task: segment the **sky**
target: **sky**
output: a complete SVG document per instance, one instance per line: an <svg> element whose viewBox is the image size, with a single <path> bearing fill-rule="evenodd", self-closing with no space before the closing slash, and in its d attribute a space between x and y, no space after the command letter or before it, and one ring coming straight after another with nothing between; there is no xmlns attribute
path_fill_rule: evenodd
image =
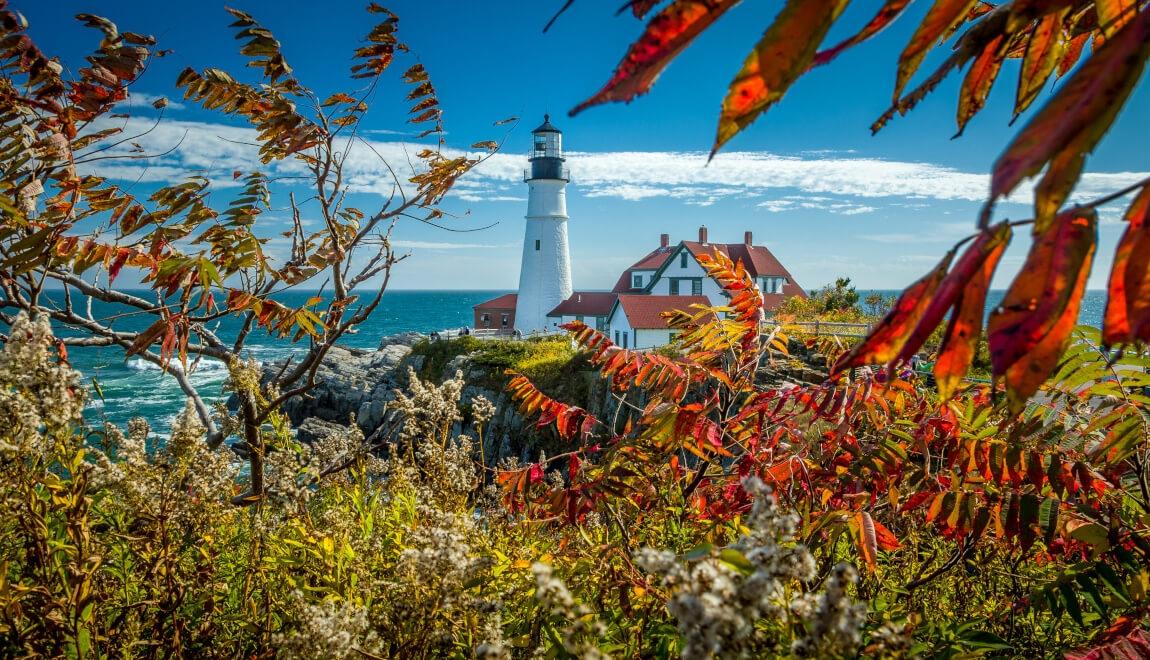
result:
<svg viewBox="0 0 1150 660"><path fill-rule="evenodd" d="M748 229L786 265L799 284L810 290L845 276L864 289L901 289L928 271L954 242L972 233L996 156L1033 110L1010 127L1018 63L1008 61L985 109L953 140L959 74L954 74L913 111L872 137L868 126L889 106L898 55L930 3L918 0L893 27L801 79L778 104L737 137L708 165L706 161L725 88L779 7L782 0L748 0L730 11L671 64L649 94L629 103L594 107L571 119L566 112L600 88L644 25L626 13L614 15L621 1L577 0L546 34L542 29L564 0L396 0L384 4L400 16L400 36L412 52L385 78L360 129L374 149L354 148L348 159L351 204L370 211L390 192L390 178L375 152L402 171L407 154L420 149L398 73L416 60L426 65L442 102L448 147L466 151L475 141L500 140L503 149L460 180L445 202L447 229L404 220L395 231L396 246L412 255L395 269L391 286L409 289L513 289L517 286L527 190L521 178L532 130L547 112L562 131L573 180L568 190L569 233L574 283L578 290L610 289L621 271L659 244L659 234L692 241L704 224L713 242L740 242ZM12 0L11 6L25 14L39 46L75 69L98 40L98 32L80 27L72 16L83 11L108 17L125 30L155 35L171 55L150 61L148 72L133 86L126 129L146 130L156 122L151 100L162 95L172 100L155 129L137 141L151 153L172 152L149 161L104 161L98 172L142 192L201 173L216 182L225 205L232 171L258 168L246 124L182 101L174 82L182 68L218 67L251 82L223 4L177 0ZM298 78L322 97L361 86L347 76L352 53L376 19L358 1L234 0L275 34ZM1150 85L1137 89L1107 137L1090 158L1074 199L1092 199L1149 175L1150 132L1137 119L1150 117ZM1122 203L1102 208L1099 249L1089 287L1103 288L1121 227ZM869 19L878 2L856 0L829 35L828 44L848 36ZM288 226L287 186L279 186L261 225L271 237ZM1019 235L1004 259L994 286L1005 287L1026 256L1027 238ZM998 207L998 218L1029 218L1029 185ZM920 81L946 54L935 52L923 65ZM285 250L284 239L272 239L270 251ZM272 173L291 173L289 164L272 167ZM510 116L520 121L496 126Z"/></svg>

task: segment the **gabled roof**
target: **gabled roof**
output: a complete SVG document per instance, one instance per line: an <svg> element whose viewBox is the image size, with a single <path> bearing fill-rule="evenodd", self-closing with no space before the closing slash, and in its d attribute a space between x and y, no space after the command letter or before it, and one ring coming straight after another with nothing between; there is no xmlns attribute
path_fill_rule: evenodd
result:
<svg viewBox="0 0 1150 660"><path fill-rule="evenodd" d="M554 317L566 315L605 316L610 313L618 295L612 292L575 292L572 296L562 302L546 315L550 317Z"/></svg>
<svg viewBox="0 0 1150 660"><path fill-rule="evenodd" d="M612 317L616 309L621 308L626 317L631 328L636 329L668 329L667 319L661 315L665 312L679 310L691 312L691 304L710 305L709 301L705 296L685 295L631 295L626 294L618 296L616 308L612 310Z"/></svg>
<svg viewBox="0 0 1150 660"><path fill-rule="evenodd" d="M737 263L741 261L752 277L784 277L786 281L782 294L764 294L768 310L778 307L782 300L792 296L807 297L806 293L794 280L790 273L766 247L737 243L733 244L705 243L690 241L683 241L673 249L667 257L673 256L681 249L686 249L697 259L699 255L712 254L716 248ZM667 258L652 278L652 282L660 277L671 261ZM778 296L780 300L772 305L771 299Z"/></svg>
<svg viewBox="0 0 1150 660"><path fill-rule="evenodd" d="M637 289L632 287L632 271L639 270L655 270L661 268L678 248L677 246L658 247L623 272L613 289L614 293L636 292L644 290L646 286Z"/></svg>
<svg viewBox="0 0 1150 660"><path fill-rule="evenodd" d="M517 302L517 293L509 293L484 302L474 306L474 309L514 309Z"/></svg>

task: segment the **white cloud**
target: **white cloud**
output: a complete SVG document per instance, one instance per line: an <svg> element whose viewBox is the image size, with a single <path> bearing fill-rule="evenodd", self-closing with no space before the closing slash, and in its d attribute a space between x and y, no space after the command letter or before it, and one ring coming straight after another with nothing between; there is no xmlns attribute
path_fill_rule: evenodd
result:
<svg viewBox="0 0 1150 660"><path fill-rule="evenodd" d="M877 208L872 206L824 196L812 196L790 195L778 199L766 200L755 205L771 213L779 213L800 210L820 210L839 215L856 215L874 212Z"/></svg>
<svg viewBox="0 0 1150 660"><path fill-rule="evenodd" d="M931 204L941 201L982 202L987 194L989 175L928 163L878 159L837 152L785 156L764 152L731 152L718 155L708 166L703 152L569 152L568 161L576 191L584 196L635 201L658 197L677 199L687 204L707 206L724 199L770 198L758 205L771 213L805 209L843 215L867 214L883 206ZM266 167L260 166L252 128L200 122L167 120L136 140L151 154L179 147L160 158L127 162L101 161L95 169L102 174L128 180L171 181L194 173L225 183L233 170L246 171L262 167L274 175L287 176L303 173L301 165L292 159ZM344 176L352 191L391 195L399 184L405 187L419 161L412 156L427 145L404 141L370 141L370 147L358 142L349 147ZM514 153L501 153L493 155L457 183L456 197L464 201L522 201L522 196L511 194L492 195L494 191L521 190L524 157ZM1074 198L1089 199L1145 178L1146 172L1085 173ZM144 118L124 120L125 135L142 133L152 124ZM1024 185L1010 201L1027 203L1033 187ZM448 149L449 156L470 152Z"/></svg>
<svg viewBox="0 0 1150 660"><path fill-rule="evenodd" d="M152 109L152 104L161 98L165 98L168 101L166 109L171 110L181 110L186 107L184 104L164 96L144 92L130 91L129 97L117 105L137 108L145 106Z"/></svg>

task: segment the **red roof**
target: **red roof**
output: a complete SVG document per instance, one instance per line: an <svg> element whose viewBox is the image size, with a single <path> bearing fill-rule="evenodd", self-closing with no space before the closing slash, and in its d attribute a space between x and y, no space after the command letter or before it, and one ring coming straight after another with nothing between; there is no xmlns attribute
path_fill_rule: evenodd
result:
<svg viewBox="0 0 1150 660"><path fill-rule="evenodd" d="M548 313L547 316L579 315L588 316L605 316L609 314L618 295L611 292L576 292Z"/></svg>
<svg viewBox="0 0 1150 660"><path fill-rule="evenodd" d="M668 327L667 319L662 316L663 313L678 310L692 312L691 305L697 304L704 305L710 305L709 301L705 296L685 295L670 296L664 295L618 295L618 302L627 318L630 326L635 329L664 329Z"/></svg>
<svg viewBox="0 0 1150 660"><path fill-rule="evenodd" d="M655 270L661 267L676 249L678 245L666 247L658 247L623 272L613 289L614 293L619 293L642 290L632 288L632 270Z"/></svg>
<svg viewBox="0 0 1150 660"><path fill-rule="evenodd" d="M517 301L517 293L509 293L479 304L474 306L474 309L514 309Z"/></svg>
<svg viewBox="0 0 1150 660"><path fill-rule="evenodd" d="M730 244L704 243L684 241L683 245L696 257L703 254L712 254L717 248L735 262L743 261L744 266L753 277L771 276L776 277L781 276L787 278L782 294L765 294L768 309L774 309L786 297L794 296L807 297L805 291L796 283L790 273L765 246L748 245L744 243ZM771 306L770 300L776 296L780 302Z"/></svg>

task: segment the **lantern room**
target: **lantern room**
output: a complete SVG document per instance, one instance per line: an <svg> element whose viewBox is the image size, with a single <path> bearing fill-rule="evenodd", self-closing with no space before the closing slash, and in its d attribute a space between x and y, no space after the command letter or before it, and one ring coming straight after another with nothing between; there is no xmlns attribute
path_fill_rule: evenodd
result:
<svg viewBox="0 0 1150 660"><path fill-rule="evenodd" d="M547 179L569 181L569 176L567 170L563 164L565 159L562 152L562 132L549 121L549 115L545 115L543 123L532 132L533 140L530 156L531 167L525 172L525 180Z"/></svg>

